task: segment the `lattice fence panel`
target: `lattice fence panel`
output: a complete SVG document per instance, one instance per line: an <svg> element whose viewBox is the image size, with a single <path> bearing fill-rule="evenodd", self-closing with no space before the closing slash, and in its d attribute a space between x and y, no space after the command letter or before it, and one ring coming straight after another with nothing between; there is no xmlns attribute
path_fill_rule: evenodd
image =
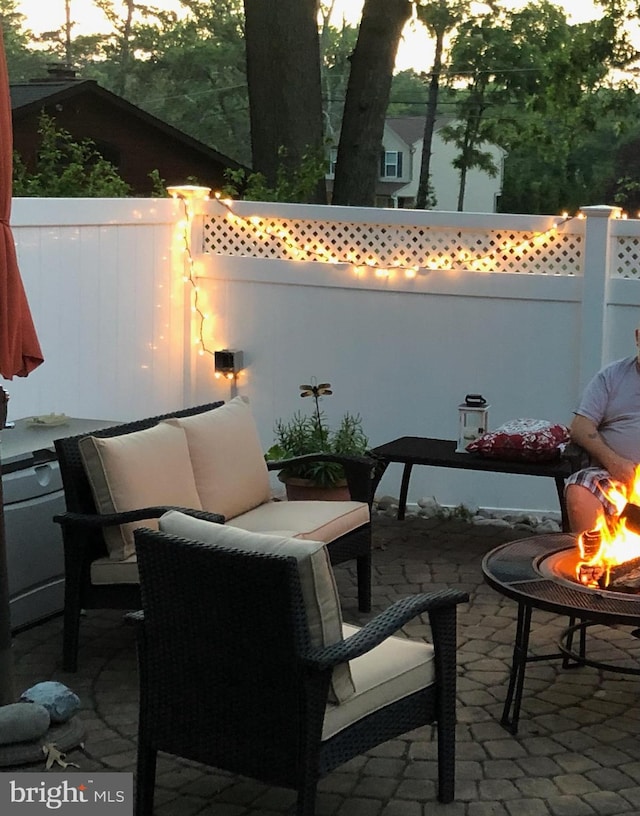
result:
<svg viewBox="0 0 640 816"><path fill-rule="evenodd" d="M640 237L619 236L616 242L616 246L615 263L612 277L625 278L640 279Z"/></svg>
<svg viewBox="0 0 640 816"><path fill-rule="evenodd" d="M530 274L563 275L579 274L581 270L582 237L552 229L541 234L530 231L463 229L437 227L347 223L259 217L242 218L235 215L207 216L204 223L204 252L213 254L286 260L302 260L360 265L369 264L381 267L420 267L430 269L459 269Z"/></svg>

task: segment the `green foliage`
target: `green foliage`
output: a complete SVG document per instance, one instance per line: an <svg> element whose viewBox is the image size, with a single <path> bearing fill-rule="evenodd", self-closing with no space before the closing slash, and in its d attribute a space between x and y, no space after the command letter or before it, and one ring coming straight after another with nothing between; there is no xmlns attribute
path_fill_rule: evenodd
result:
<svg viewBox="0 0 640 816"><path fill-rule="evenodd" d="M450 46L445 43L438 112L456 113L462 126L448 132L458 147L458 168L488 167L483 141L497 143L507 152L500 209L518 212L555 212L605 200L636 208L639 196L633 188L638 172L628 140L638 118L637 94L611 78L610 68L627 66L636 53L629 42L629 19L637 20L638 3L621 0L598 0L604 12L601 20L570 26L561 7L543 0L509 11L500 3L475 4L472 16L460 0L416 0L415 7L426 37L455 22ZM51 61L72 62L83 78L92 78L132 103L247 166L251 160L245 53L243 0L182 0L178 14L135 0L93 0L102 11L109 30L96 34L66 36L64 3L59 3L59 24L54 31L35 34L27 28L17 0L0 0L0 15L11 82L44 77ZM327 138L333 146L337 143L350 67L359 28L343 23L334 28L326 14L332 2L321 3L322 89ZM276 183L269 186L260 174L230 174L228 192L249 198L283 201L304 201L325 170L325 157L317 157L293 173L282 168ZM423 113L429 76L405 70L393 77L388 116ZM16 163L16 183L34 192L45 182L30 179L19 159ZM165 195L161 180L152 178L153 195ZM110 196L109 183L96 173L96 184ZM67 167L66 187L75 185L74 173ZM52 176L46 182L49 189L61 187Z"/></svg>
<svg viewBox="0 0 640 816"><path fill-rule="evenodd" d="M274 430L275 444L266 452L265 457L268 461L282 461L309 454L321 452L348 455L361 455L367 450L368 440L362 428L362 420L359 414L345 413L336 427L331 428L324 412L320 410L319 399L326 394L332 394L328 382L317 386L314 381L312 385L300 386L302 392L301 396L314 396L314 408L311 415L303 415L299 410L287 421L277 420ZM344 470L340 464L332 462L321 461L317 462L288 466L278 474L283 479L295 477L309 479L319 486L334 486L344 479Z"/></svg>
<svg viewBox="0 0 640 816"><path fill-rule="evenodd" d="M56 128L54 119L43 112L39 119L40 144L34 169L30 171L17 153L14 157L13 195L28 197L126 197L130 192L130 187L118 174L116 168L102 157L91 140L74 141L70 133Z"/></svg>
<svg viewBox="0 0 640 816"><path fill-rule="evenodd" d="M341 128L342 116L350 69L350 58L356 44L358 29L348 25L343 21L340 30L331 25L325 17L320 34L322 101L325 126L325 138L333 145L337 145Z"/></svg>
<svg viewBox="0 0 640 816"><path fill-rule="evenodd" d="M167 183L165 179L161 178L159 171L155 169L148 174L152 182L151 197L157 198L168 197L169 195L167 188Z"/></svg>
<svg viewBox="0 0 640 816"><path fill-rule="evenodd" d="M387 110L387 116L391 117L398 116L414 116L424 113L427 97L427 89L424 77L410 69L396 73L393 77L390 95L390 103Z"/></svg>
<svg viewBox="0 0 640 816"><path fill-rule="evenodd" d="M245 63L243 0L218 0L214 3L197 0L183 0L180 20L168 12L149 14L149 7L136 3L138 11L127 28L125 16L112 8L118 4L100 0L101 4L111 6L110 17L114 32L103 46L104 59L94 61L82 74L96 79L101 85L123 96L129 101L244 165L251 161L247 83Z"/></svg>
<svg viewBox="0 0 640 816"><path fill-rule="evenodd" d="M544 0L513 11L496 10L491 16L462 23L452 49L452 69L465 79L466 87L458 92L457 116L462 124L446 133L460 151L456 162L462 173L466 167L482 167L486 157L476 151L483 141L500 145L506 153L500 211L545 213L576 209L599 198L612 171L617 131L625 128L633 105L632 98L623 87L611 89L610 70L631 58L624 28L610 16L591 22L570 26L561 8Z"/></svg>
<svg viewBox="0 0 640 816"><path fill-rule="evenodd" d="M614 195L614 203L621 206L627 206L632 199L637 199L640 192L640 179L627 176L624 176L617 180L617 189Z"/></svg>
<svg viewBox="0 0 640 816"><path fill-rule="evenodd" d="M264 175L260 173L248 173L241 169L226 169L225 174L227 182L222 191L225 196L257 201L307 202L318 183L324 176L326 169L326 161L324 157L309 151L303 155L300 167L290 172L281 161L278 170L274 187L269 185ZM284 158L284 149L280 149L280 157Z"/></svg>
<svg viewBox="0 0 640 816"><path fill-rule="evenodd" d="M29 49L29 44L33 33L24 28L25 16L17 10L17 0L0 0L0 25L2 26L7 67L10 81L14 82L23 81L39 73L44 74L47 60L47 54Z"/></svg>

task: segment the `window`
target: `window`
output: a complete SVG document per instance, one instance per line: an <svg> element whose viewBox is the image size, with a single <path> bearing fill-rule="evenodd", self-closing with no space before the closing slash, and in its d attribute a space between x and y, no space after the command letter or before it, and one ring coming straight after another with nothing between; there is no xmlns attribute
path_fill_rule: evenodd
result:
<svg viewBox="0 0 640 816"><path fill-rule="evenodd" d="M381 155L381 160L380 175L384 178L398 178L402 176L402 153L399 151L383 151Z"/></svg>
<svg viewBox="0 0 640 816"><path fill-rule="evenodd" d="M337 147L331 147L329 153L329 159L328 174L331 178L335 176L335 171L338 151Z"/></svg>

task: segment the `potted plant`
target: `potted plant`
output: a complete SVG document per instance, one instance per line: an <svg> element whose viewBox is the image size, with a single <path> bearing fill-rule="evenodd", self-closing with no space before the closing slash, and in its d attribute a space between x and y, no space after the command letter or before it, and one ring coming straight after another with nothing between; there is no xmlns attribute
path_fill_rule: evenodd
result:
<svg viewBox="0 0 640 816"><path fill-rule="evenodd" d="M302 398L312 397L314 406L310 416L297 411L289 421L277 420L274 430L276 443L266 452L265 457L268 461L284 461L311 454L324 453L338 455L361 456L367 451L368 439L362 428L362 420L359 414L345 413L338 424L332 428L329 424L325 414L320 408L320 398L333 393L329 383L317 384L314 377L311 384L302 384L300 388ZM286 485L288 499L312 498L348 499L349 495L343 467L338 461L320 460L287 464L278 472L278 478ZM323 496L317 495L321 489Z"/></svg>

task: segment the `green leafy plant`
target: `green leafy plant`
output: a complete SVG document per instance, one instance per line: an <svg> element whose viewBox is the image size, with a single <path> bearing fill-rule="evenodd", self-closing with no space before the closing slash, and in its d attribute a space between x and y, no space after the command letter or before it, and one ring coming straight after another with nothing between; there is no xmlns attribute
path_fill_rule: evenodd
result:
<svg viewBox="0 0 640 816"><path fill-rule="evenodd" d="M276 443L265 453L265 458L270 461L282 461L308 454L321 452L348 455L363 455L367 449L368 439L362 428L362 420L360 414L345 413L337 426L331 428L324 412L320 408L320 399L333 393L329 383L317 383L314 378L311 384L300 385L301 397L312 397L314 404L313 412L307 416L297 410L289 421L277 420L274 430ZM279 477L283 482L290 478L298 478L307 479L319 486L328 487L337 485L344 480L344 471L341 465L335 462L320 461L289 466L280 471Z"/></svg>
<svg viewBox="0 0 640 816"><path fill-rule="evenodd" d="M248 173L243 169L227 169L224 174L226 181L222 191L224 196L256 201L295 202L305 202L309 200L326 170L326 157L309 151L303 155L299 167L293 170L285 166L286 151L281 147L279 154L281 160L274 185L270 185L264 174L257 172Z"/></svg>
<svg viewBox="0 0 640 816"><path fill-rule="evenodd" d="M116 168L100 154L95 144L90 140L75 141L69 132L57 128L54 119L43 112L39 118L38 134L40 138L35 165L29 170L18 154L14 153L13 195L17 196L34 197L125 197L130 194L131 188L119 175Z"/></svg>

